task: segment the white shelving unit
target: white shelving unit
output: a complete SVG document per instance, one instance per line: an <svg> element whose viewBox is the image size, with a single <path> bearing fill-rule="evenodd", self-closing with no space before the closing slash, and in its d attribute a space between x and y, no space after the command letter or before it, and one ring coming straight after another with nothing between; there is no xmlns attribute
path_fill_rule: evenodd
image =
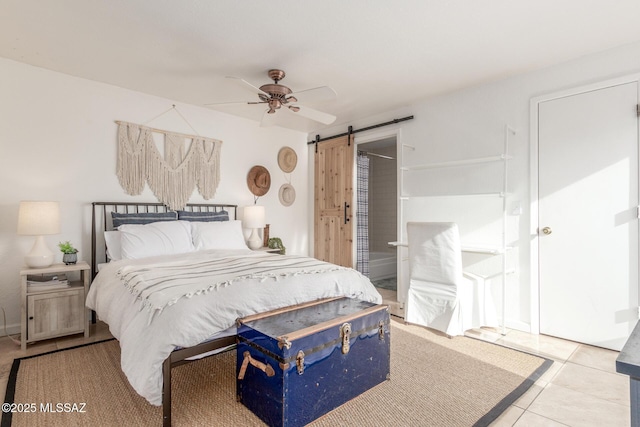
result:
<svg viewBox="0 0 640 427"><path fill-rule="evenodd" d="M405 171L418 170L433 169L447 167L459 166L472 165L486 163L497 162L507 160L511 158L511 157L503 153L502 155L460 160L436 163L406 167L402 167L401 170Z"/></svg>
<svg viewBox="0 0 640 427"><path fill-rule="evenodd" d="M515 130L505 124L504 131L503 152L494 156L472 158L409 166L401 166L399 176L399 219L399 235L404 236L405 217L405 203L415 197L442 197L457 196L461 197L482 196L494 196L502 198L502 212L500 244L491 246L475 245L462 245L462 252L485 254L502 257L502 268L499 274L502 278L501 329L502 334L506 334L506 311L507 275L514 272L507 269L507 254L510 248L507 243L507 221L508 175L508 161L512 158L509 152L510 139L516 134ZM500 191L483 193L476 192L472 193L451 193L434 195L408 196L405 190L406 175L415 171L434 170L446 168L467 167L472 167L476 165L483 165L492 163L502 163L502 175L500 185ZM405 150L415 151L416 147L403 144L399 164L404 165ZM388 244L402 248L407 246L405 242L390 242ZM402 256L400 262L407 261ZM484 278L494 277L496 274ZM405 278L399 277L403 282Z"/></svg>

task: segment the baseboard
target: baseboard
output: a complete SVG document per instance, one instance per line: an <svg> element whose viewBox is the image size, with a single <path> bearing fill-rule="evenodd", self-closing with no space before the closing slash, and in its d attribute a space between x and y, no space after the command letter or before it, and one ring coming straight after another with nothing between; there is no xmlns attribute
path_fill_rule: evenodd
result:
<svg viewBox="0 0 640 427"><path fill-rule="evenodd" d="M531 328L529 324L521 321L515 320L509 320L506 322L506 326L508 329L512 329L524 332L531 333Z"/></svg>
<svg viewBox="0 0 640 427"><path fill-rule="evenodd" d="M9 335L15 335L20 333L21 331L21 326L18 322L17 324L6 325L6 330ZM0 337L5 336L6 336L4 329L0 329Z"/></svg>

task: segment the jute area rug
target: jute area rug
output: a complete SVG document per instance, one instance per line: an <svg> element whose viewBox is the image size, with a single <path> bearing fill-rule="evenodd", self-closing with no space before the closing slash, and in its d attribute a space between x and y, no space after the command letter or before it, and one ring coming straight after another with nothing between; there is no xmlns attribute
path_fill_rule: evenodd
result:
<svg viewBox="0 0 640 427"><path fill-rule="evenodd" d="M391 379L350 401L312 423L313 427L330 426L449 426L456 427L488 425L529 388L551 364L550 360L465 337L447 338L420 327L406 325L393 321L391 333ZM35 405L35 413L3 413L2 427L15 426L160 426L162 422L161 408L150 405L131 388L120 368L119 342L112 340L14 361L5 399L8 403ZM260 426L265 425L235 398L235 350L175 368L173 372L173 426ZM61 412L46 412L46 408L61 408Z"/></svg>

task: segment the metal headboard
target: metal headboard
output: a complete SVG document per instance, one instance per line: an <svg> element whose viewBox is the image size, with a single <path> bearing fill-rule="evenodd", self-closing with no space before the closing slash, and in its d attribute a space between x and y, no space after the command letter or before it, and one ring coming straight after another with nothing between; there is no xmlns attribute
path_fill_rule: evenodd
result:
<svg viewBox="0 0 640 427"><path fill-rule="evenodd" d="M110 202L92 202L91 257L91 277L94 278L97 273L98 257L107 263L106 248L104 240L104 231L113 230L110 212L129 213L133 213L166 212L171 210L161 203ZM224 210L228 211L230 218L237 219L237 205L225 204L190 203L182 210L194 212L218 212Z"/></svg>

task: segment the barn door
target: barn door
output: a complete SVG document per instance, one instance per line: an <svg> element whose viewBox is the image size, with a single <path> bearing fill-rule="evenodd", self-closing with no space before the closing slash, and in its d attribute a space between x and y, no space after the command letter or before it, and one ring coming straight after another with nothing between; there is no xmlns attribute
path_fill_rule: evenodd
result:
<svg viewBox="0 0 640 427"><path fill-rule="evenodd" d="M317 259L348 267L353 267L353 236L352 232L353 184L354 150L353 137L345 136L318 143L315 158L315 188L314 231L315 235L314 250L314 255Z"/></svg>

